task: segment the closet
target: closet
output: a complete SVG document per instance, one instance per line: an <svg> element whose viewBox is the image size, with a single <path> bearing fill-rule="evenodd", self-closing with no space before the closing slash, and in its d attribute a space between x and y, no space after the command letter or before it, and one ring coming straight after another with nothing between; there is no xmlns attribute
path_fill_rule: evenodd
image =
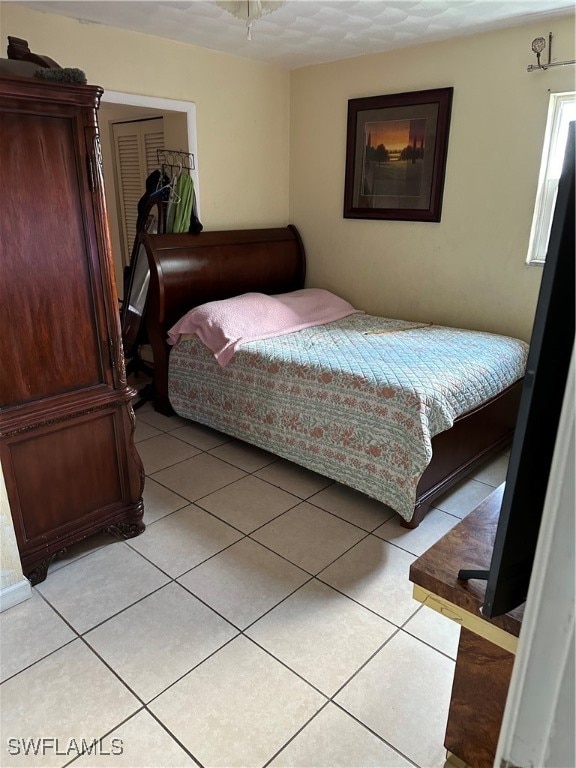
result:
<svg viewBox="0 0 576 768"><path fill-rule="evenodd" d="M197 216L196 196L191 173L194 169L194 155L183 150L156 149L156 166L146 179L144 193L138 201L136 231L130 262L125 274L124 298L121 313L121 331L124 353L128 362L128 371L137 375L141 370L152 378L152 382L139 390L140 398L133 408L137 408L154 397L154 367L140 357L140 348L148 343L145 317L150 274L148 259L142 240L148 234L176 234L186 232L198 234L204 228Z"/></svg>
<svg viewBox="0 0 576 768"><path fill-rule="evenodd" d="M119 216L118 221L121 239L122 263L128 266L136 234L137 207L144 190L146 179L157 166L157 151L164 149L164 122L162 117L151 118L111 123L112 143L114 158L114 174Z"/></svg>
<svg viewBox="0 0 576 768"><path fill-rule="evenodd" d="M119 307L114 279L102 179L97 111L102 91L99 87L61 82L52 83L33 77L0 77L0 164L3 180L0 189L1 224L0 337L0 455L24 574L35 584L44 579L51 560L71 544L101 530L128 537L142 533L144 472L133 441L135 422L131 401L136 392L127 385L119 322Z"/></svg>

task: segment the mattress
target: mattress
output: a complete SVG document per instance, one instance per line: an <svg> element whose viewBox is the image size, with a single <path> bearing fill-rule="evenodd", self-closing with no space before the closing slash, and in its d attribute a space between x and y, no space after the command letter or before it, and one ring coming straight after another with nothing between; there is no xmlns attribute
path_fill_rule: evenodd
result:
<svg viewBox="0 0 576 768"><path fill-rule="evenodd" d="M222 368L196 335L181 341L171 351L169 366L169 399L177 414L230 434L358 490L390 506L409 522L414 512L417 485L432 456L432 437L452 426L455 419L494 397L523 376L529 345L517 339L497 335L357 314L331 323L241 345L229 364Z"/></svg>

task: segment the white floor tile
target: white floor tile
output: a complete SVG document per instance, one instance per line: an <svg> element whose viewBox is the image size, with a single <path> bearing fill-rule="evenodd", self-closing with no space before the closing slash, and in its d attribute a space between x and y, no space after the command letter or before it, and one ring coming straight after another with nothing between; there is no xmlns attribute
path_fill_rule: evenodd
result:
<svg viewBox="0 0 576 768"><path fill-rule="evenodd" d="M266 451L239 440L231 440L231 441L210 450L210 454L227 462L247 472L254 472L278 460L278 457Z"/></svg>
<svg viewBox="0 0 576 768"><path fill-rule="evenodd" d="M202 453L167 469L162 470L154 475L155 480L191 501L195 501L245 476L244 472L212 456Z"/></svg>
<svg viewBox="0 0 576 768"><path fill-rule="evenodd" d="M243 637L238 637L212 656L149 705L152 711L205 768L224 766L231 768L261 768L304 725L326 701L322 696L277 661Z"/></svg>
<svg viewBox="0 0 576 768"><path fill-rule="evenodd" d="M184 586L238 627L243 629L260 617L309 579L309 575L259 544L248 539L243 539L189 572L179 579Z"/></svg>
<svg viewBox="0 0 576 768"><path fill-rule="evenodd" d="M144 407L137 411L137 417L142 421L154 427L163 432L171 432L190 423L186 420L176 415L166 416L157 412L150 407Z"/></svg>
<svg viewBox="0 0 576 768"><path fill-rule="evenodd" d="M415 555L420 556L432 546L460 521L455 517L437 509L430 509L426 516L417 528L413 529L404 528L401 524L400 517L396 515L373 532L377 536Z"/></svg>
<svg viewBox="0 0 576 768"><path fill-rule="evenodd" d="M117 542L91 554L48 576L37 588L49 602L79 633L83 633L165 584L168 580L165 575L122 542Z"/></svg>
<svg viewBox="0 0 576 768"><path fill-rule="evenodd" d="M478 470L472 473L473 478L481 482L497 487L506 480L507 471L510 457L509 451L506 451L490 461Z"/></svg>
<svg viewBox="0 0 576 768"><path fill-rule="evenodd" d="M66 765L77 752L72 752L70 756L55 754L66 750L73 739L79 744L83 738L89 743L100 738L141 707L140 703L117 678L79 638L4 683L1 688L2 704L1 713L2 753L2 766L19 766L23 768L48 768ZM58 739L58 744L39 746L38 755L24 754L22 742L13 742L15 754L11 755L5 746L7 741L11 739Z"/></svg>
<svg viewBox="0 0 576 768"><path fill-rule="evenodd" d="M365 536L365 532L326 512L305 502L303 502L272 521L252 534L253 538L310 573L315 574L339 556Z"/></svg>
<svg viewBox="0 0 576 768"><path fill-rule="evenodd" d="M314 579L305 585L246 631L247 635L328 696L332 696L353 674L395 631L395 627L351 600Z"/></svg>
<svg viewBox="0 0 576 768"><path fill-rule="evenodd" d="M454 659L456 658L460 634L460 625L456 622L428 607L424 606L402 627L405 631L434 647Z"/></svg>
<svg viewBox="0 0 576 768"><path fill-rule="evenodd" d="M370 535L351 550L319 574L318 578L342 592L396 625L400 627L420 606L412 597L412 585L409 580L409 568L416 557L374 536Z"/></svg>
<svg viewBox="0 0 576 768"><path fill-rule="evenodd" d="M140 536L130 540L130 545L171 577L176 578L208 558L242 538L242 534L198 507L192 504L154 523Z"/></svg>
<svg viewBox="0 0 576 768"><path fill-rule="evenodd" d="M505 453L443 497L416 530L403 529L396 514L378 502L291 463L198 424L157 414L147 405L137 412L137 447L154 479L147 477L144 493L146 533L125 543L100 534L71 547L65 557L51 566L47 580L39 585L32 599L0 615L2 737L53 737L66 746L71 738L121 747L121 754L83 756L72 763L82 768L173 768L181 766L248 768L265 765L307 768L444 767L444 732L459 633L459 625L412 600L409 565L499 485L509 458ZM75 753L62 757L49 748L42 757L8 756L2 765L47 768L67 764ZM79 639L55 611L61 613L95 650ZM163 724L144 711L139 696ZM335 695L334 705L324 697Z"/></svg>
<svg viewBox="0 0 576 768"><path fill-rule="evenodd" d="M345 520L362 528L367 531L372 531L397 514L385 505L355 490L338 483L334 483L308 499L309 503L313 504L340 517Z"/></svg>
<svg viewBox="0 0 576 768"><path fill-rule="evenodd" d="M299 498L284 491L279 488L253 476L249 475L240 479L213 493L208 495L197 501L197 505L207 510L226 522L244 532L249 533L269 522L277 516L302 502Z"/></svg>
<svg viewBox="0 0 576 768"><path fill-rule="evenodd" d="M335 701L402 753L419 765L431 768L444 765L445 755L444 740L453 675L454 664L450 659L403 632L398 632L337 696Z"/></svg>
<svg viewBox="0 0 576 768"><path fill-rule="evenodd" d="M118 542L118 538L112 534L96 533L69 546L63 555L58 555L52 562L49 567L48 572L49 576L58 570L104 547L110 546Z"/></svg>
<svg viewBox="0 0 576 768"><path fill-rule="evenodd" d="M410 768L412 764L368 730L339 708L330 703L290 742L269 765L274 768Z"/></svg>
<svg viewBox="0 0 576 768"><path fill-rule="evenodd" d="M259 477L284 490L297 496L302 499L306 499L332 483L330 479L285 460L280 460L254 473Z"/></svg>
<svg viewBox="0 0 576 768"><path fill-rule="evenodd" d="M145 469L146 474L148 475L171 466L191 457L197 455L200 451L196 448L168 434L161 434L138 444L137 449Z"/></svg>
<svg viewBox="0 0 576 768"><path fill-rule="evenodd" d="M444 495L433 502L434 507L463 519L470 512L474 509L489 495L493 492L494 488L486 483L480 482L474 479L467 479L458 484Z"/></svg>
<svg viewBox="0 0 576 768"><path fill-rule="evenodd" d="M148 702L237 634L237 630L177 584L171 583L86 634L86 640L139 697Z"/></svg>
<svg viewBox="0 0 576 768"><path fill-rule="evenodd" d="M31 598L0 614L0 681L3 681L76 638L76 635L46 602L33 590Z"/></svg>
<svg viewBox="0 0 576 768"><path fill-rule="evenodd" d="M210 450L210 449L228 442L232 439L230 436L198 423L186 421L185 426L181 426L172 433L183 441L191 444L204 451Z"/></svg>
<svg viewBox="0 0 576 768"><path fill-rule="evenodd" d="M163 433L161 431L142 420L137 418L136 423L136 427L134 437L134 442L139 443L150 438L155 437Z"/></svg>
<svg viewBox="0 0 576 768"><path fill-rule="evenodd" d="M162 517L188 505L188 500L176 494L158 483L151 478L147 477L145 481L145 485L143 494L144 510L144 524L149 525Z"/></svg>
<svg viewBox="0 0 576 768"><path fill-rule="evenodd" d="M147 711L140 711L103 739L103 750L96 756L84 755L72 763L74 768L184 768L188 766L197 768L197 764L176 742L158 722Z"/></svg>

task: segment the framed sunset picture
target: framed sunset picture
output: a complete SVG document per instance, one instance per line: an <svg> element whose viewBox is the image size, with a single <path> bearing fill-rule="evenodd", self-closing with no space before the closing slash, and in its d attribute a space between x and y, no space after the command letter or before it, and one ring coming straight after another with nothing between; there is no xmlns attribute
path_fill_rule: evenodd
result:
<svg viewBox="0 0 576 768"><path fill-rule="evenodd" d="M348 100L348 111L344 213L344 218L389 219L440 222L445 172L453 88L437 89Z"/></svg>

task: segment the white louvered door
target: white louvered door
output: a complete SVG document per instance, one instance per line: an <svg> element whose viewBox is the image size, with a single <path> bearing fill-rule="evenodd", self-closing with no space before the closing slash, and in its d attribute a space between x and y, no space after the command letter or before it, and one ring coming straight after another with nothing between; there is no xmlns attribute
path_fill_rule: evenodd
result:
<svg viewBox="0 0 576 768"><path fill-rule="evenodd" d="M146 179L150 173L158 167L156 150L164 148L164 139L163 118L112 124L114 146L118 199L122 239L123 263L128 265L136 233L137 209L138 202L144 193Z"/></svg>

